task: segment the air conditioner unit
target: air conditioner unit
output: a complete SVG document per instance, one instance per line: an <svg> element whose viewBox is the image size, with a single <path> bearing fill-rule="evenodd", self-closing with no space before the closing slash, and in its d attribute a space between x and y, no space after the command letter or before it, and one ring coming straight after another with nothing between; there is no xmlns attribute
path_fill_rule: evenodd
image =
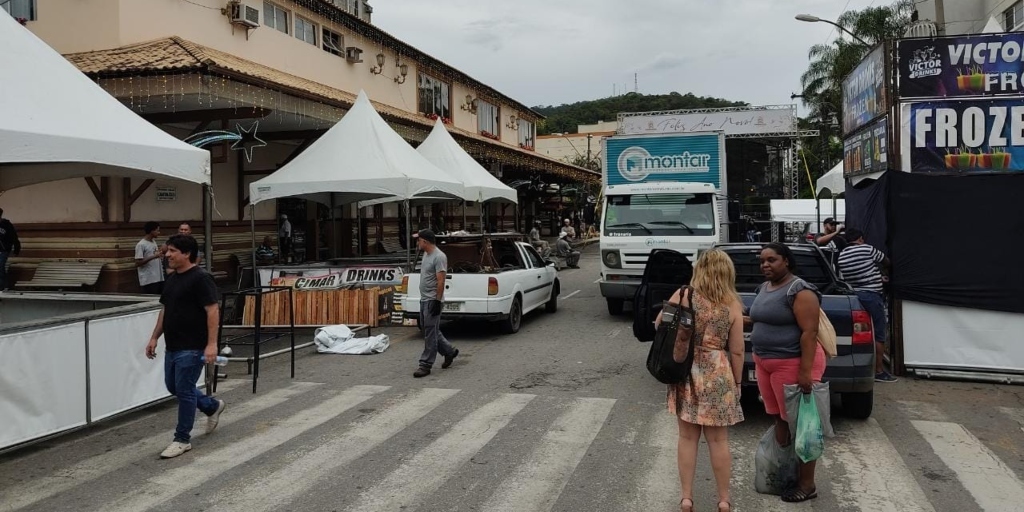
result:
<svg viewBox="0 0 1024 512"><path fill-rule="evenodd" d="M360 48L352 46L345 48L345 57L348 62L353 63L360 63L364 61L361 58L361 53L364 51Z"/></svg>
<svg viewBox="0 0 1024 512"><path fill-rule="evenodd" d="M250 28L255 28L260 26L259 19L259 9L255 7L236 1L228 3L228 15L231 23L236 24L243 25Z"/></svg>

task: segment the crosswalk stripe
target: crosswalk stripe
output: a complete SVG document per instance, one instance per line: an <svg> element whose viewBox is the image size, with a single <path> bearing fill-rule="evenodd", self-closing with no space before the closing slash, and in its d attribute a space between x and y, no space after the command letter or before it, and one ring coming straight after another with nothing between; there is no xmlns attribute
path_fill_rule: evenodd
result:
<svg viewBox="0 0 1024 512"><path fill-rule="evenodd" d="M843 467L842 476L832 478L836 498L840 505L863 511L924 512L935 512L912 473L875 419L870 417L867 421L845 423L835 439L825 446L832 459Z"/></svg>
<svg viewBox="0 0 1024 512"><path fill-rule="evenodd" d="M948 422L948 417L936 404L928 402L912 401L896 401L905 414L912 419L933 421Z"/></svg>
<svg viewBox="0 0 1024 512"><path fill-rule="evenodd" d="M627 505L627 510L641 512L652 510L668 510L676 506L680 498L680 485L677 462L678 427L676 418L662 409L652 420L648 445L657 450L654 459L639 482L636 498Z"/></svg>
<svg viewBox="0 0 1024 512"><path fill-rule="evenodd" d="M913 420L912 424L931 446L936 455L951 469L955 472L964 488L971 494L983 510L1019 510L1024 500L1024 485L1010 468L962 425L953 423Z"/></svg>
<svg viewBox="0 0 1024 512"><path fill-rule="evenodd" d="M580 398L563 414L556 419L528 460L519 467L515 474L501 484L496 492L481 509L486 512L516 510L545 511L552 508L575 469L604 424L617 400L604 398Z"/></svg>
<svg viewBox="0 0 1024 512"><path fill-rule="evenodd" d="M35 478L21 486L5 490L0 505L0 510L7 512L23 508L103 476L140 458L156 454L170 443L173 420L168 425L168 431L152 437L146 438L88 458L61 470L54 475ZM216 435L232 424L255 414L274 407L319 385L315 383L298 382L235 405L230 403L219 423ZM204 426L205 418L199 413L196 425ZM164 412L170 417L173 412Z"/></svg>
<svg viewBox="0 0 1024 512"><path fill-rule="evenodd" d="M287 442L305 432L321 425L389 388L385 386L371 386L359 385L348 389L316 406L304 410L271 427L214 451L196 457L188 464L162 473L151 478L139 488L110 504L103 506L104 510L110 512L120 511L129 512L149 509L170 499L187 490L199 485Z"/></svg>
<svg viewBox="0 0 1024 512"><path fill-rule="evenodd" d="M318 479L311 475L336 475L336 470L360 458L384 442L419 420L458 392L458 390L428 388L412 393L401 401L378 412L310 452L303 454L286 466L256 481L249 482L244 486L216 494L217 508L225 507L236 510L257 511L285 509L290 500L317 484Z"/></svg>
<svg viewBox="0 0 1024 512"><path fill-rule="evenodd" d="M415 506L442 484L463 464L482 448L522 410L535 396L526 394L505 394L471 413L450 428L447 433L437 439L372 488L362 493L355 504L346 510L354 512L374 512Z"/></svg>

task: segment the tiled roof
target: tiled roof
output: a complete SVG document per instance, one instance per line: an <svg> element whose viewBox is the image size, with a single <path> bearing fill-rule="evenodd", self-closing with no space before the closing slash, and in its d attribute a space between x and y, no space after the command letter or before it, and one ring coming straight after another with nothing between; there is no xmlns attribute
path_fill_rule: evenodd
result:
<svg viewBox="0 0 1024 512"><path fill-rule="evenodd" d="M331 87L176 37L171 37L113 49L64 55L68 60L88 75L96 77L115 75L133 75L157 73L209 72L229 76L240 81L245 81L281 90L288 93L317 99L346 109L351 107L357 97L352 93ZM510 154L529 159L535 166L554 173L592 182L598 181L601 177L598 173L546 157L537 153L490 140L476 133L452 127L452 135L475 143L467 151L496 158L501 154ZM434 122L422 116L378 102L372 104L382 116L429 131Z"/></svg>

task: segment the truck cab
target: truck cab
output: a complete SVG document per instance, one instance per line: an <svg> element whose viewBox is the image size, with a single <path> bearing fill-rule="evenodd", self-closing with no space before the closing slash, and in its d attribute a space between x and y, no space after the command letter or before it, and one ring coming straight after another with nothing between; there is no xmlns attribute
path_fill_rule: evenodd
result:
<svg viewBox="0 0 1024 512"><path fill-rule="evenodd" d="M699 252L712 247L723 240L723 221L722 202L714 185L707 183L669 182L648 182L644 183L610 185L606 187L602 213L600 237L601 266L600 289L607 302L609 314L621 315L625 301L632 301L641 281L650 253L656 249L669 249L679 252L694 263Z"/></svg>

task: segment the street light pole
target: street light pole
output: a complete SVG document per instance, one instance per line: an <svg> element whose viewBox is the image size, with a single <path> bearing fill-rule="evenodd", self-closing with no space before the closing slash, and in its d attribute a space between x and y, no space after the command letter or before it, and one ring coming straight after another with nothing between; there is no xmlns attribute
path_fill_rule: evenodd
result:
<svg viewBox="0 0 1024 512"><path fill-rule="evenodd" d="M591 161L591 144L592 134L587 133L587 161L588 169Z"/></svg>
<svg viewBox="0 0 1024 512"><path fill-rule="evenodd" d="M794 18L797 20L807 22L822 22L830 24L842 31L848 34L866 47L870 47L873 46L844 27L832 21L807 14L799 14Z"/></svg>

